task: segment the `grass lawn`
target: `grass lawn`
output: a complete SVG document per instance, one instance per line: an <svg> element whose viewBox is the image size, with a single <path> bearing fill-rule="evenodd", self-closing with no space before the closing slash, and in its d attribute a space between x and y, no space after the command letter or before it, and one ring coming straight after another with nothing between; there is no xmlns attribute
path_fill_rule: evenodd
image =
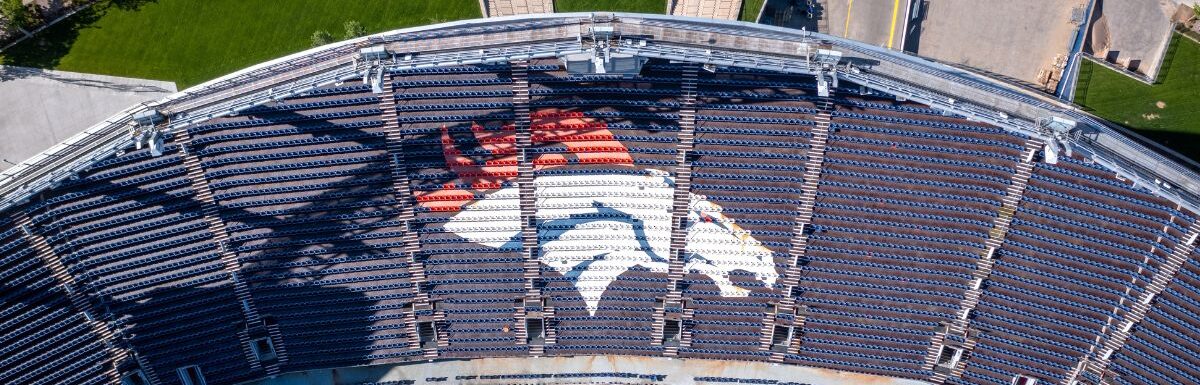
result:
<svg viewBox="0 0 1200 385"><path fill-rule="evenodd" d="M478 0L124 0L107 0L56 25L38 36L0 54L0 61L4 64L173 81L182 89L255 64L309 48L312 32L325 29L338 40L342 39L344 21L358 20L369 33L438 22L481 17Z"/></svg>
<svg viewBox="0 0 1200 385"><path fill-rule="evenodd" d="M1151 139L1159 142L1194 160L1200 160L1200 44L1177 34L1171 42L1158 84L1151 86L1135 81L1105 67L1086 61L1081 64L1075 102L1096 115L1130 128Z"/></svg>
<svg viewBox="0 0 1200 385"><path fill-rule="evenodd" d="M742 8L739 20L751 22L757 22L757 17L763 4L767 0L743 0Z"/></svg>
<svg viewBox="0 0 1200 385"><path fill-rule="evenodd" d="M555 12L576 12L599 11L626 12L666 14L666 0L555 0Z"/></svg>

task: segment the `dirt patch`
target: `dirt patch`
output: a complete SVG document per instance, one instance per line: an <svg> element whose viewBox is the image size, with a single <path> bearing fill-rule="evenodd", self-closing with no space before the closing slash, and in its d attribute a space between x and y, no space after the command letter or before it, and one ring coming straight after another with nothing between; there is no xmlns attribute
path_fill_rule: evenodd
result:
<svg viewBox="0 0 1200 385"><path fill-rule="evenodd" d="M1157 101L1155 104L1156 107L1160 109L1164 109L1167 106L1165 102L1161 101Z"/></svg>
<svg viewBox="0 0 1200 385"><path fill-rule="evenodd" d="M1147 120L1148 121L1152 121L1157 119L1160 118L1160 115L1150 113L1152 114L1144 114L1142 115L1143 119Z"/></svg>
<svg viewBox="0 0 1200 385"><path fill-rule="evenodd" d="M1095 55L1102 55L1106 54L1110 46L1110 34L1105 15L1097 18L1093 24L1088 45L1085 49L1086 51Z"/></svg>
<svg viewBox="0 0 1200 385"><path fill-rule="evenodd" d="M1185 23L1191 20L1194 16L1194 12L1192 8L1186 5L1182 4L1178 4L1172 14L1171 18L1173 22L1180 23Z"/></svg>
<svg viewBox="0 0 1200 385"><path fill-rule="evenodd" d="M1175 10L1168 0L1097 0L1095 11L1097 15L1091 31L1090 46L1095 57L1137 73L1153 77L1158 68L1163 51L1170 39L1171 25L1170 17Z"/></svg>

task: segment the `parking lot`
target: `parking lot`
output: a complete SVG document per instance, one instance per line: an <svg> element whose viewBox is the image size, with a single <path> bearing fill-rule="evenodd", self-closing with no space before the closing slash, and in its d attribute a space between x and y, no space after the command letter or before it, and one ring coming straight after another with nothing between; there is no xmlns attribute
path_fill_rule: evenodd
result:
<svg viewBox="0 0 1200 385"><path fill-rule="evenodd" d="M828 34L844 37L883 47L899 49L903 46L906 16L910 0L827 0L826 4L825 15L828 19Z"/></svg>
<svg viewBox="0 0 1200 385"><path fill-rule="evenodd" d="M908 48L914 49L919 55L947 62L962 64L1025 83L1041 85L1043 78L1038 75L1054 72L1057 61L1066 57L1087 0L1010 0L1000 1L978 0L953 0L949 1L928 1L924 7L924 16L920 23L916 41L909 41ZM1080 15L1079 21L1072 19Z"/></svg>

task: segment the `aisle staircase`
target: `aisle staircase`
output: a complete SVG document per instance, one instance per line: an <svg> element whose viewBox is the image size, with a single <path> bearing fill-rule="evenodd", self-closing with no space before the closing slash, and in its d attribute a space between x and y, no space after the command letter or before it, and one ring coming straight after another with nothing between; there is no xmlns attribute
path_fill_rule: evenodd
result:
<svg viewBox="0 0 1200 385"><path fill-rule="evenodd" d="M798 262L805 257L808 238L807 229L812 219L827 145L829 137L832 117L835 107L832 102L823 99L815 102L818 111L814 118L815 124L811 131L812 136L806 154L804 180L796 217L794 221L792 240L789 249L789 266L779 283L780 291L783 296L765 316L760 335L760 350L771 354L771 362L782 362L788 353L795 354L799 348L799 335L805 321L805 311L798 311L796 301L793 293L799 282L803 269ZM791 326L792 337L783 339L789 342L785 349L773 346L775 340L776 326Z"/></svg>
<svg viewBox="0 0 1200 385"><path fill-rule="evenodd" d="M950 336L956 336L964 342L960 344L951 344L953 348L961 349L963 355L967 355L976 345L977 339L969 334L969 314L978 305L983 288L982 283L991 275L994 262L994 254L1000 250L1033 171L1035 155L1043 148L1043 142L1035 138L1030 138L1024 143L1021 161L1017 163L996 216L972 275L974 284L966 291L959 307L959 317L936 333L932 339L924 361L923 369L933 372L930 382L942 383L952 376L960 376L966 366L959 364L951 368L938 368L937 363L943 347Z"/></svg>

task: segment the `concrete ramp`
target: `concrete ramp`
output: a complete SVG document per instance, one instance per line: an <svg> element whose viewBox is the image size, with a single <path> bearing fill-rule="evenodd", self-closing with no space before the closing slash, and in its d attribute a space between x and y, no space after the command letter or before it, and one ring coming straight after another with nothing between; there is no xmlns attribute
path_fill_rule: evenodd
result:
<svg viewBox="0 0 1200 385"><path fill-rule="evenodd" d="M674 0L671 15L682 16L699 17L730 20L737 20L742 6L742 0Z"/></svg>
<svg viewBox="0 0 1200 385"><path fill-rule="evenodd" d="M137 103L158 100L176 91L175 83L168 82L7 66L0 66L0 169L5 169L57 144L118 112Z"/></svg>
<svg viewBox="0 0 1200 385"><path fill-rule="evenodd" d="M608 355L598 356L516 358L495 358L464 360L446 360L395 365L361 366L287 373L256 381L248 382L242 385L348 385L371 384L453 385L566 384L690 385L771 384L854 385L931 385L927 382L794 365L782 365L760 362Z"/></svg>
<svg viewBox="0 0 1200 385"><path fill-rule="evenodd" d="M486 17L497 17L527 14L550 13L554 12L553 0L480 0L482 9Z"/></svg>

